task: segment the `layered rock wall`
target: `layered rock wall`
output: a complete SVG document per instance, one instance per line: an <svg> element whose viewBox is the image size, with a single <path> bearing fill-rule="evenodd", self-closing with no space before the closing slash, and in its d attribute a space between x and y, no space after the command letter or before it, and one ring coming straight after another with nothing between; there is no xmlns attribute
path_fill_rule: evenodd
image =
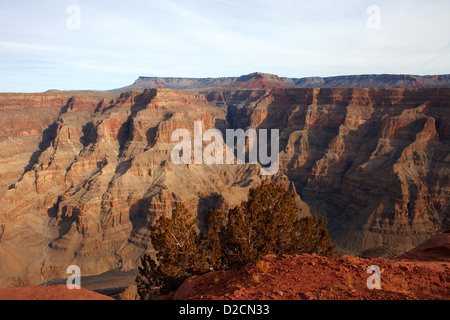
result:
<svg viewBox="0 0 450 320"><path fill-rule="evenodd" d="M229 208L246 199L249 189L261 182L260 165L177 165L170 159L175 142L171 141L172 131L186 128L194 137L194 121L201 121L204 129L276 129L280 129L280 171L271 180L282 183L298 195L297 202L304 216L314 211L327 218L332 236L341 248L356 253L369 248L387 245L417 245L449 221L450 89L312 89L237 90L220 90L198 93L158 89L126 92L115 98L90 95L46 94L25 95L15 94L0 94L0 118L3 126L0 180L0 257L1 287L25 282L40 283L53 278L64 277L67 265L78 264L85 275L96 274L115 268L126 270L136 267L143 252L151 252L150 227L160 215L169 215L176 204L181 202L201 218L209 208Z"/></svg>

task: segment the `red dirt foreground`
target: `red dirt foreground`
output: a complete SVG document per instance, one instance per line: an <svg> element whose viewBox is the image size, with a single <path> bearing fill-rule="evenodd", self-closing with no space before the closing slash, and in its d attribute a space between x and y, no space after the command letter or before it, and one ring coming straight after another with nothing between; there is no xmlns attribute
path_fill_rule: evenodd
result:
<svg viewBox="0 0 450 320"><path fill-rule="evenodd" d="M0 300L113 300L115 299L82 288L79 290L69 290L66 285L60 285L56 286L32 286L16 288L0 289Z"/></svg>
<svg viewBox="0 0 450 320"><path fill-rule="evenodd" d="M177 300L433 300L450 300L450 262L428 262L413 260L364 259L355 257L347 256L331 259L314 255L283 256L268 255L262 259L265 263L252 262L239 271L215 272L187 279L178 290L170 295L158 299ZM381 289L368 290L367 281L373 274L367 273L368 267L374 265L380 267Z"/></svg>

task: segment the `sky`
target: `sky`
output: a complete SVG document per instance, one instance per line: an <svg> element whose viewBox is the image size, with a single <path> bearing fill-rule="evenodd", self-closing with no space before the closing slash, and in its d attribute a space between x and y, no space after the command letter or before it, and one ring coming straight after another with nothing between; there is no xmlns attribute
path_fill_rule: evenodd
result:
<svg viewBox="0 0 450 320"><path fill-rule="evenodd" d="M70 90L107 90L130 85L140 76L175 77L219 77L238 76L255 72L270 73L285 77L331 76L357 74L406 74L425 75L450 73L450 0L313 0L132 0L124 1L102 0L81 1L77 0L0 0L0 92L41 92L49 89Z"/></svg>

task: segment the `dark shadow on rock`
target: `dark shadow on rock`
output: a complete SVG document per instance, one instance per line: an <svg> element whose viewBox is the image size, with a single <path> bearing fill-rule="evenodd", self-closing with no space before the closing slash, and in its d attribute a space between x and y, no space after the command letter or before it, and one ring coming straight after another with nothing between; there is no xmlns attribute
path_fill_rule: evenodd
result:
<svg viewBox="0 0 450 320"><path fill-rule="evenodd" d="M48 128L43 131L41 142L39 144L39 150L35 151L30 158L28 165L26 166L23 175L32 169L34 165L38 163L39 158L44 151L51 145L57 134L58 122L53 122L55 123L51 124Z"/></svg>
<svg viewBox="0 0 450 320"><path fill-rule="evenodd" d="M128 242L147 250L151 247L151 242L150 233L152 222L147 219L146 212L148 212L148 200L144 198L138 201L130 207L129 214L129 219L132 225L132 229L128 238Z"/></svg>
<svg viewBox="0 0 450 320"><path fill-rule="evenodd" d="M128 160L120 162L117 166L115 171L116 177L115 176L116 180L118 176L121 176L125 174L131 167L132 163L132 159L128 159Z"/></svg>
<svg viewBox="0 0 450 320"><path fill-rule="evenodd" d="M441 190L441 185L449 185L450 181L450 177L443 175L440 179L436 177L436 172L442 169L442 164L447 162L448 155L450 152L450 147L447 143L448 140L440 139L440 142L429 141L425 149L425 153L428 160L426 175L422 181L430 192L432 194ZM433 219L436 225L445 226L450 226L450 219L448 202L442 202L437 200L432 202L432 207L438 212L438 216L433 216Z"/></svg>
<svg viewBox="0 0 450 320"><path fill-rule="evenodd" d="M131 234L132 234L139 229L145 226L146 224L146 215L144 214L148 209L147 199L143 198L145 199L141 199L131 206L129 212L129 218L132 224L132 230Z"/></svg>
<svg viewBox="0 0 450 320"><path fill-rule="evenodd" d="M60 239L67 235L71 228L73 224L77 223L78 217L82 215L78 207L73 208L70 217L66 216L67 210L67 206L60 207L61 197L60 195L56 204L46 212L51 219L49 223L54 225L57 229L58 233L58 237L53 240L49 245L50 248L53 248L55 244L57 245ZM58 218L57 213L60 212L61 216Z"/></svg>
<svg viewBox="0 0 450 320"><path fill-rule="evenodd" d="M31 170L35 164L37 164L38 160L40 156L51 144L56 137L57 133L58 126L59 124L57 120L50 125L43 131L41 141L39 144L39 149L33 153L30 159L28 164L25 168L23 174L24 174ZM67 112L74 100L74 97L71 97L67 102L61 109L59 113L59 118L63 114Z"/></svg>
<svg viewBox="0 0 450 320"><path fill-rule="evenodd" d="M130 137L130 132L131 134L133 124L133 120L136 116L138 112L146 108L146 104L152 99L152 97L156 95L156 91L148 91L150 92L143 91L145 92L135 97L135 103L130 107L131 113L127 119L121 126L118 133L119 151L119 158L121 157L126 148L127 143L129 142L132 137Z"/></svg>
<svg viewBox="0 0 450 320"><path fill-rule="evenodd" d="M127 118L127 119L121 126L119 129L117 137L119 144L119 158L121 157L123 152L125 148L125 144L128 142L129 138L130 126L131 120L131 116Z"/></svg>
<svg viewBox="0 0 450 320"><path fill-rule="evenodd" d="M53 206L47 210L47 214L49 218L54 218L58 215L57 214L59 207L60 201L61 203L62 196L60 195L57 199L57 200Z"/></svg>
<svg viewBox="0 0 450 320"><path fill-rule="evenodd" d="M198 201L197 218L199 221L199 228L201 232L206 232L205 220L207 213L211 210L216 210L225 209L226 205L223 196L217 193L211 193L211 194L200 197Z"/></svg>
<svg viewBox="0 0 450 320"><path fill-rule="evenodd" d="M75 100L75 97L71 96L73 97L70 97L66 104L62 107L59 113L59 117L60 116L66 113L69 109Z"/></svg>
<svg viewBox="0 0 450 320"><path fill-rule="evenodd" d="M147 130L146 134L147 146L146 150L153 148L156 145L157 141L156 142L159 126L160 128L161 123L165 122L169 120L173 117L174 114L172 113L166 113L163 118L156 126L151 128Z"/></svg>
<svg viewBox="0 0 450 320"><path fill-rule="evenodd" d="M226 130L230 128L229 127L227 120L223 119L216 118L215 121L215 129L219 130L222 134L223 137L226 137Z"/></svg>
<svg viewBox="0 0 450 320"><path fill-rule="evenodd" d="M105 101L104 99L98 103L96 109L95 107L94 113L102 112L107 108L110 106L105 107ZM112 104L112 100L111 103L109 104Z"/></svg>
<svg viewBox="0 0 450 320"><path fill-rule="evenodd" d="M150 149L154 147L156 143L156 137L158 129L159 124L158 126L150 128L146 133L147 145L148 145L147 148Z"/></svg>
<svg viewBox="0 0 450 320"><path fill-rule="evenodd" d="M80 144L81 142L84 147L86 147L91 144L96 142L98 137L96 128L92 122L87 122L82 128L83 135L80 139Z"/></svg>

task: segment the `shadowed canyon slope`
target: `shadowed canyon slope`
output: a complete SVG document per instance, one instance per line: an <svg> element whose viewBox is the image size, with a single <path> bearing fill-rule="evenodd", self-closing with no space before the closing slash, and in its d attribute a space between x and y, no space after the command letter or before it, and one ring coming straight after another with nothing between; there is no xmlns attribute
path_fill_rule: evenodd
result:
<svg viewBox="0 0 450 320"><path fill-rule="evenodd" d="M39 283L52 278L64 277L67 265L78 264L84 275L101 273L114 268L133 269L143 253L151 250L149 230L154 220L163 214L169 214L176 203L182 202L201 218L209 208L227 208L238 204L247 197L248 191L262 180L258 165L175 165L171 160L171 152L176 143L170 141L174 129L188 129L193 136L194 121L202 121L204 130L215 128L221 130L243 128L280 129L280 171L271 180L284 183L290 190L297 193L302 216L316 211L328 219L331 235L341 248L356 253L366 249L387 245L419 245L442 226L449 225L450 89L322 89L318 88L288 89L234 90L228 88L197 93L158 89L126 92L120 95L51 93L37 94L0 94L0 113L3 130L0 140L2 146L0 180L0 271L3 275L0 286L12 286L25 281Z"/></svg>

